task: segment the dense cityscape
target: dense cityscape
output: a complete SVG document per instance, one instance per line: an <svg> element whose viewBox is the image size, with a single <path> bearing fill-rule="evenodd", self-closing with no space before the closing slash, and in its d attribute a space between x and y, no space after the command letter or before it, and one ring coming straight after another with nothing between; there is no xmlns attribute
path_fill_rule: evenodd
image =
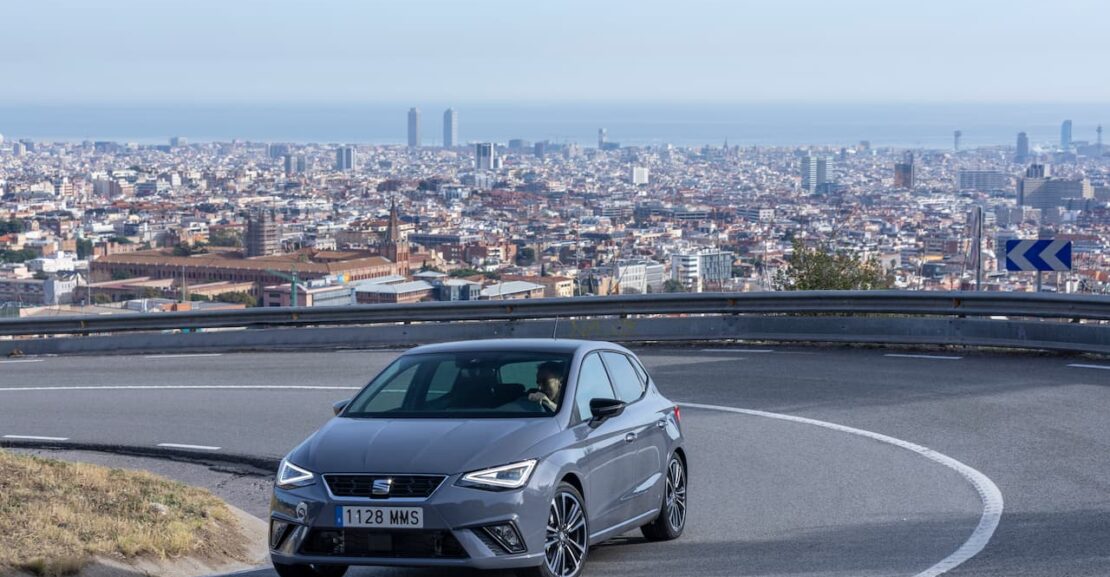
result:
<svg viewBox="0 0 1110 577"><path fill-rule="evenodd" d="M714 291L764 291L784 288L776 280L800 246L844 254L880 267L888 287L907 290L1036 291L1034 274L1005 271L1005 240L1045 238L1071 240L1075 256L1071 272L1046 274L1041 290L1065 293L1105 293L1110 284L1105 246L1110 239L1110 157L1102 148L1102 128L1062 122L1059 142L1032 143L1020 132L1013 145L964 149L957 129L948 150L877 148L864 141L848 147L738 147L724 142L696 148L621 145L604 127L590 144L524 141L463 143L459 138L460 111L449 109L431 123L415 107L407 113L408 145L385 146L271 142L193 142L175 136L161 146L107 141L50 142L11 138L0 142L0 299L4 316L161 311L256 306L300 306ZM423 145L434 130L436 146Z"/></svg>

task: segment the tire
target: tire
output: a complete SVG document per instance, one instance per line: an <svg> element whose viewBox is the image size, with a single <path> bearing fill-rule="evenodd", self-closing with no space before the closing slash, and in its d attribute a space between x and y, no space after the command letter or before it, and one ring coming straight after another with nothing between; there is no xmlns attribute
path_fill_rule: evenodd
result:
<svg viewBox="0 0 1110 577"><path fill-rule="evenodd" d="M642 534L648 541L666 541L676 539L682 535L686 522L686 508L687 474L685 464L677 454L673 454L669 459L666 474L666 481L662 507L659 514L652 522L641 527Z"/></svg>
<svg viewBox="0 0 1110 577"><path fill-rule="evenodd" d="M581 573L589 552L589 524L583 497L579 491L571 484L563 482L558 485L548 510L548 531L545 537L545 556L538 567L519 569L515 572L522 577L578 577ZM577 555L577 561L573 567L565 564L560 565L559 559L574 561ZM552 526L563 530L551 531ZM564 556L559 557L560 551Z"/></svg>
<svg viewBox="0 0 1110 577"><path fill-rule="evenodd" d="M273 565L276 572L280 577L342 577L347 571L349 567L342 565L320 565L298 564L282 564L274 562Z"/></svg>

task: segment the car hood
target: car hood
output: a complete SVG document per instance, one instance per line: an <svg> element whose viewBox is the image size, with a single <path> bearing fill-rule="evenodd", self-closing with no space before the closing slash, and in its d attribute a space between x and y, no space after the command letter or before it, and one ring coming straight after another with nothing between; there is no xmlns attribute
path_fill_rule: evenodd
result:
<svg viewBox="0 0 1110 577"><path fill-rule="evenodd" d="M298 465L320 473L455 474L509 463L518 460L543 456L527 454L530 448L556 433L558 428L554 418L497 419L374 419L334 418L290 454L290 459Z"/></svg>

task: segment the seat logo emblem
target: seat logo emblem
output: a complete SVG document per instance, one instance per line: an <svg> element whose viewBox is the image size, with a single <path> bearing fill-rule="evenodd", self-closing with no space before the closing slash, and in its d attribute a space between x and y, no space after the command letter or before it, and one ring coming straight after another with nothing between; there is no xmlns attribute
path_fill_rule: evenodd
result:
<svg viewBox="0 0 1110 577"><path fill-rule="evenodd" d="M377 496L388 496L391 490L392 482L392 478L387 478L385 479L374 479L372 486L372 495Z"/></svg>

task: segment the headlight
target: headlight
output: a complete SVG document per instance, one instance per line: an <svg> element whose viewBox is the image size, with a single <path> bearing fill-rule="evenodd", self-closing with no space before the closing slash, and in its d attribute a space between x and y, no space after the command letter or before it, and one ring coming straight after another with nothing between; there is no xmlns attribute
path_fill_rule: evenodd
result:
<svg viewBox="0 0 1110 577"><path fill-rule="evenodd" d="M532 472L536 466L537 460L532 459L524 461L469 473L460 478L459 485L496 490L501 489L514 489L524 486L528 481Z"/></svg>
<svg viewBox="0 0 1110 577"><path fill-rule="evenodd" d="M308 486L315 482L315 478L313 473L297 466L291 463L287 460L283 459L279 467L275 482L279 488L286 489Z"/></svg>

